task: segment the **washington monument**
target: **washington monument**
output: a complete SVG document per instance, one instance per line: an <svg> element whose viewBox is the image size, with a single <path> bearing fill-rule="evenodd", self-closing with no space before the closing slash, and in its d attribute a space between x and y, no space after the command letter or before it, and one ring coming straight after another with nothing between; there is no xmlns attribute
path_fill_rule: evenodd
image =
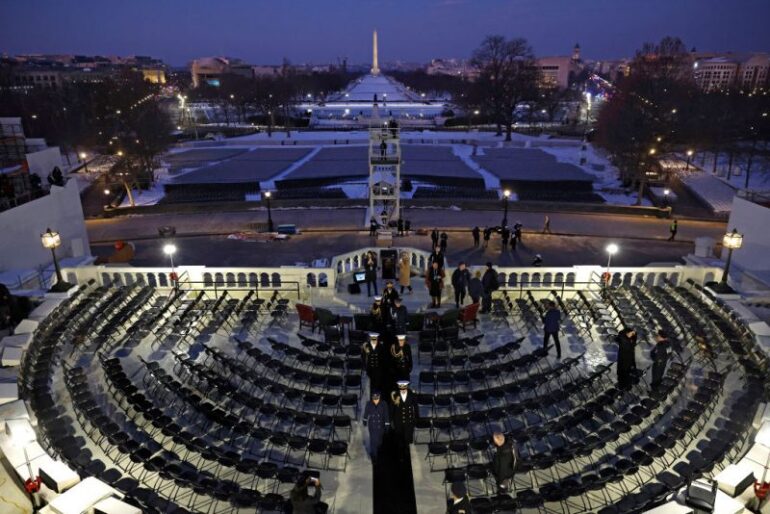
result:
<svg viewBox="0 0 770 514"><path fill-rule="evenodd" d="M378 64L378 43L377 32L376 28L373 32L373 53L371 73L373 75L379 75L380 70Z"/></svg>

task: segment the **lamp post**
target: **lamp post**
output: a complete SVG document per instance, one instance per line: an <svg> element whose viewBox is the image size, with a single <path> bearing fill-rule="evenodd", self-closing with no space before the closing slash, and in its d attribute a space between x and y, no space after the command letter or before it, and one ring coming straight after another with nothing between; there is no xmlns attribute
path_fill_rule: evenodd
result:
<svg viewBox="0 0 770 514"><path fill-rule="evenodd" d="M663 192L664 198L664 203L665 207L668 207L669 205L669 199L671 191L669 188L664 188Z"/></svg>
<svg viewBox="0 0 770 514"><path fill-rule="evenodd" d="M723 237L723 247L728 248L728 255L726 261L724 270L719 284L718 289L725 292L730 290L730 289L727 283L733 250L739 249L742 245L743 235L737 232L735 228L730 232L726 233Z"/></svg>
<svg viewBox="0 0 770 514"><path fill-rule="evenodd" d="M43 247L51 250L57 281L55 285L51 287L50 291L55 292L63 292L69 290L73 285L64 281L62 276L55 249L61 245L61 237L59 233L47 228L46 232L41 235L41 242Z"/></svg>
<svg viewBox="0 0 770 514"><path fill-rule="evenodd" d="M473 123L472 125L473 118L471 117L469 117L469 131L473 130ZM480 112L478 109L473 111L473 116L479 116Z"/></svg>
<svg viewBox="0 0 770 514"><path fill-rule="evenodd" d="M509 192L511 191L506 189L503 193L504 199L504 214L501 225L503 228L507 226L508 207L508 203L511 192Z"/></svg>
<svg viewBox="0 0 770 514"><path fill-rule="evenodd" d="M176 274L174 265L173 256L177 250L177 248L174 244L168 243L163 246L163 253L169 257L170 261L170 265L171 271L170 278L175 288L177 287L178 279Z"/></svg>
<svg viewBox="0 0 770 514"><path fill-rule="evenodd" d="M274 226L271 214L271 197L272 195L270 191L266 191L268 192L265 192L265 197L267 201L268 221L268 231L272 233L274 230Z"/></svg>
<svg viewBox="0 0 770 514"><path fill-rule="evenodd" d="M619 249L618 245L614 243L609 243L606 248L606 251L608 255L607 267L606 271L609 275L610 269L612 256L616 254L619 250Z"/></svg>
<svg viewBox="0 0 770 514"><path fill-rule="evenodd" d="M83 161L84 165L84 170L87 174L88 173L87 162L87 156L86 152L81 152L79 155L80 159Z"/></svg>
<svg viewBox="0 0 770 514"><path fill-rule="evenodd" d="M688 149L686 152L687 159L686 162L686 167L685 171L689 171L690 161L691 163L691 157L693 156L694 152L692 149Z"/></svg>

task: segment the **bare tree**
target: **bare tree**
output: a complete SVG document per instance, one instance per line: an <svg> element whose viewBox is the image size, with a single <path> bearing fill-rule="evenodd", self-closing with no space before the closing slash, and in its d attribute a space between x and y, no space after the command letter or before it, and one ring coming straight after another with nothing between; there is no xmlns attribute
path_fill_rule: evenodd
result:
<svg viewBox="0 0 770 514"><path fill-rule="evenodd" d="M473 52L472 62L479 72L479 76L475 83L477 90L485 100L481 107L496 121L499 135L504 125L506 134L505 141L510 141L515 108L523 101L535 98L539 81L539 70L535 64L534 54L526 39L518 38L507 40L502 36L486 36L480 47Z"/></svg>

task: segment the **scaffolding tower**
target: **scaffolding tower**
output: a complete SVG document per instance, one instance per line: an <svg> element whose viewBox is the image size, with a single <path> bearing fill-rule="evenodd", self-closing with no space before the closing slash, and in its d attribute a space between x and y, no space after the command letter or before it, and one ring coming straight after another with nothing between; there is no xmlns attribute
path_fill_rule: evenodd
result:
<svg viewBox="0 0 770 514"><path fill-rule="evenodd" d="M400 192L401 182L400 178L401 164L400 130L395 121L381 121L378 116L374 116L369 131L369 215L367 219L367 225L373 216L379 224L387 228L390 222L395 222L401 217L400 204Z"/></svg>

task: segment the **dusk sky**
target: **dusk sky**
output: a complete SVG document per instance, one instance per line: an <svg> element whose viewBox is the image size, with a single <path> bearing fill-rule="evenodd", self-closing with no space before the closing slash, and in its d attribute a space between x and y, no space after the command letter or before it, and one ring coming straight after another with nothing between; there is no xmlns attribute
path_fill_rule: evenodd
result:
<svg viewBox="0 0 770 514"><path fill-rule="evenodd" d="M699 50L734 51L770 51L770 0L294 0L272 1L246 0L0 0L0 52L9 54L28 53L67 53L117 55L149 55L162 58L171 65L183 65L193 58L211 55L229 55L257 64L279 63L284 56L293 62L331 63L346 55L351 63L364 63L370 60L371 29L379 29L381 62L396 60L424 62L436 57L467 57L487 33L528 38L537 55L568 55L575 41L581 44L585 58L598 59L631 56L642 43L670 35L680 36L686 44Z"/></svg>

